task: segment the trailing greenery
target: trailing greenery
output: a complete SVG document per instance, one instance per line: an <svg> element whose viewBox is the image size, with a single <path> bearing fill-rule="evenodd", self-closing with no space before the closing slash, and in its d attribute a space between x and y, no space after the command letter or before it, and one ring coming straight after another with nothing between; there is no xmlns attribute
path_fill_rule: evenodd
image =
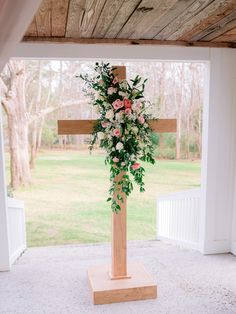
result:
<svg viewBox="0 0 236 314"><path fill-rule="evenodd" d="M144 178L145 169L140 162L148 162L154 165L155 161L153 156L154 152L152 140L152 131L148 123L150 115L146 113L150 103L145 100L143 95L145 87L146 79L142 79L140 76L136 76L130 83L125 80L120 81L119 78L114 76L114 69L108 64L103 64L96 63L95 68L96 76L90 79L88 75L80 76L86 83L85 93L91 97L92 103L96 108L99 115L99 118L95 126L90 148L92 150L98 139L101 148L105 149L107 153L105 163L110 165L110 175L111 185L109 191L110 197L106 200L111 202L111 207L113 211L117 212L121 209L120 205L123 200L122 194L125 193L128 197L133 190L133 181L138 184L141 192L145 191L143 178Z"/></svg>

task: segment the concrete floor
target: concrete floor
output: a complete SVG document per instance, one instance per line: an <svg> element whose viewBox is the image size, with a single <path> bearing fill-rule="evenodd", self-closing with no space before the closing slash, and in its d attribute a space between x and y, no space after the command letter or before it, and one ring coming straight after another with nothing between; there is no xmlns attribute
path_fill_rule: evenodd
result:
<svg viewBox="0 0 236 314"><path fill-rule="evenodd" d="M236 257L229 254L225 254L209 256L203 256L197 252L178 248L174 246L155 241L151 242L134 242L129 244L129 261L142 261L147 269L155 276L158 286L159 297L155 300L122 303L94 306L91 301L89 289L87 282L86 270L89 265L109 263L110 259L110 245L84 245L37 248L28 249L13 268L11 272L0 273L0 313L39 314L50 313L61 314L101 313L144 314L155 313L202 314L209 313L213 314L236 313Z"/></svg>

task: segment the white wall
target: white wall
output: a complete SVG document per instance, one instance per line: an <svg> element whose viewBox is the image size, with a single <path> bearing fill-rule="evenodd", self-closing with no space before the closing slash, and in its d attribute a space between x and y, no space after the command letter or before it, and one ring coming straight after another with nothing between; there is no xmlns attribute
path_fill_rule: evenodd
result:
<svg viewBox="0 0 236 314"><path fill-rule="evenodd" d="M25 32L32 19L35 12L40 4L41 0L0 0L0 71L1 71L12 54ZM3 139L1 117L1 111L0 114L0 271L5 271L10 269L9 243L6 198L5 162L4 158Z"/></svg>
<svg viewBox="0 0 236 314"><path fill-rule="evenodd" d="M235 162L236 158L235 150L236 132L236 115L235 88L236 56L236 51L232 49L211 49L209 75L210 82L209 89L209 102L206 102L203 119L203 145L202 168L202 206L201 229L201 252L208 254L230 252L231 248L231 231L233 211L234 193Z"/></svg>

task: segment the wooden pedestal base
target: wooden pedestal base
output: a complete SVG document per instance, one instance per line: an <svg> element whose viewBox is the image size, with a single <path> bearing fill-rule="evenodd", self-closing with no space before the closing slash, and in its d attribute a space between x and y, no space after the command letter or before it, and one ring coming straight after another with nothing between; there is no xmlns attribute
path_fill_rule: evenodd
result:
<svg viewBox="0 0 236 314"><path fill-rule="evenodd" d="M150 276L142 265L138 263L128 264L128 274L132 277L127 279L123 279L111 280L110 275L109 277L110 266L104 265L88 268L88 275L89 283L91 288L93 301L94 304L104 304L138 300L153 299L157 297L157 286L152 277Z"/></svg>

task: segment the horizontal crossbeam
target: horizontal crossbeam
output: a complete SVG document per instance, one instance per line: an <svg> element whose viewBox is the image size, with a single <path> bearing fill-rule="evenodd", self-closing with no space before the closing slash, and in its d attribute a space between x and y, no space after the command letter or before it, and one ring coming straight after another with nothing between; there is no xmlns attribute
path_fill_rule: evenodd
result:
<svg viewBox="0 0 236 314"><path fill-rule="evenodd" d="M93 129L97 121L98 120L59 120L58 123L58 134L61 135L74 135L91 134L93 133ZM177 127L177 123L176 119L160 119L158 120L150 120L148 121L150 126L154 132L159 133L172 133L176 132Z"/></svg>

